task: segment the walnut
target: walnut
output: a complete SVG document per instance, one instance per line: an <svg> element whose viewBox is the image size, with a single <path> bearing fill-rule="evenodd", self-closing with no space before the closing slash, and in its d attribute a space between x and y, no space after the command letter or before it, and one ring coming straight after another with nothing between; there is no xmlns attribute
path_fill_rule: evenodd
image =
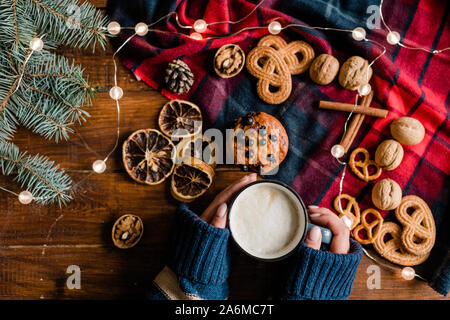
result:
<svg viewBox="0 0 450 320"><path fill-rule="evenodd" d="M339 82L341 86L348 90L357 90L360 85L368 83L372 75L372 68L368 67L368 61L358 56L352 56L344 62L341 68L339 76Z"/></svg>
<svg viewBox="0 0 450 320"><path fill-rule="evenodd" d="M310 67L309 73L312 80L316 83L322 85L326 85L332 82L336 76L339 70L339 63L337 59L331 55L327 54L322 54L315 58Z"/></svg>
<svg viewBox="0 0 450 320"><path fill-rule="evenodd" d="M115 223L112 230L112 239L114 243L118 248L125 249L131 248L137 244L141 238L143 234L143 223L141 218L137 216L128 214L120 217Z"/></svg>

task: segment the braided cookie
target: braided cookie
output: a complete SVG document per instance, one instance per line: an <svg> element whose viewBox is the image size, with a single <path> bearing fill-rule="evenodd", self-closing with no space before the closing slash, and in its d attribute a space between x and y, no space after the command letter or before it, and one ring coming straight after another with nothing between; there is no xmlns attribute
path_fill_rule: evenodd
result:
<svg viewBox="0 0 450 320"><path fill-rule="evenodd" d="M246 65L249 72L258 79L257 86L257 93L261 99L270 104L279 104L287 100L292 90L292 83L291 74L299 74L306 71L309 67L314 57L314 52L311 46L305 42L301 41L294 41L287 44L281 37L270 35L261 39L256 47L250 51L247 57ZM302 59L299 61L296 53L302 54Z"/></svg>
<svg viewBox="0 0 450 320"><path fill-rule="evenodd" d="M290 42L289 44L282 38L277 36L269 35L259 40L257 47L271 47L278 51L277 53L282 56L288 67L289 71L292 75L297 75L307 71L311 64L315 56L314 50L308 43L299 40ZM300 61L297 56L298 52L302 55L302 59Z"/></svg>
<svg viewBox="0 0 450 320"><path fill-rule="evenodd" d="M429 254L421 255L415 255L408 252L403 246L401 240L401 234L402 230L400 226L392 222L385 222L382 227L379 236L375 240L373 244L374 248L381 256L390 261L397 264L405 266L412 266L420 264L427 260ZM390 239L386 238L390 235Z"/></svg>
<svg viewBox="0 0 450 320"><path fill-rule="evenodd" d="M403 226L403 230L401 236L402 243L406 250L411 253L417 255L423 255L429 253L433 247L435 242L436 231L434 219L430 209L424 200L414 195L409 195L402 198L400 205L396 209L395 214L398 220Z"/></svg>

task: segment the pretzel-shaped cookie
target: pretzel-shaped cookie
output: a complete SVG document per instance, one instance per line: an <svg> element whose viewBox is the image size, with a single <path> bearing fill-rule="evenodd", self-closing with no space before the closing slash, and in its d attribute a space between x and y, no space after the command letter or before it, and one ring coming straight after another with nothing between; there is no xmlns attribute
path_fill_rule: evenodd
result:
<svg viewBox="0 0 450 320"><path fill-rule="evenodd" d="M400 205L396 208L395 213L398 220L403 226L403 231L401 235L401 240L406 250L411 253L417 255L423 255L429 253L433 247L435 242L436 231L434 219L430 209L423 199L417 196L409 195L402 198Z"/></svg>
<svg viewBox="0 0 450 320"><path fill-rule="evenodd" d="M381 256L390 261L397 264L405 266L412 266L420 264L427 260L429 253L424 255L415 255L408 252L403 246L401 240L401 227L396 224L392 222L385 222L382 227L380 232L378 236L375 240L373 244L374 248ZM386 236L389 234L392 238L386 241Z"/></svg>
<svg viewBox="0 0 450 320"><path fill-rule="evenodd" d="M248 55L246 63L249 73L258 78L257 87L257 92L261 99L270 104L278 104L284 102L289 96L292 89L292 81L289 69L282 56L278 54L274 48L270 47L255 47ZM271 91L270 87L278 88L275 92Z"/></svg>
<svg viewBox="0 0 450 320"><path fill-rule="evenodd" d="M344 215L350 217L352 220L352 225L350 226L350 230L354 229L360 222L360 209L358 203L357 203L355 198L347 194L341 194L339 197L339 195L335 198L333 203L335 210L339 213L339 217L342 218ZM342 212L339 205L342 198L348 201L346 207L341 209L343 210Z"/></svg>
<svg viewBox="0 0 450 320"><path fill-rule="evenodd" d="M291 74L294 75L300 74L304 72L308 69L312 62L314 58L315 54L313 49L308 43L299 40L288 43L281 37L272 35L268 35L260 40L257 46L261 47L262 46L271 47L277 50L278 54L282 56L288 67ZM299 53L302 55L302 59L299 61L299 60L296 54Z"/></svg>
<svg viewBox="0 0 450 320"><path fill-rule="evenodd" d="M257 86L257 92L261 99L270 104L278 104L284 102L290 95L292 88L292 83L291 74L299 74L306 71L309 67L314 57L314 51L310 45L303 41L294 41L287 44L281 37L270 35L261 39L256 47L250 51L247 57L246 65L249 72L258 79ZM301 53L303 59L299 60L296 53Z"/></svg>
<svg viewBox="0 0 450 320"><path fill-rule="evenodd" d="M375 161L371 160L369 153L366 149L362 148L357 148L351 153L349 161L349 165L354 174L359 178L365 181L375 180L381 175L382 169L377 165ZM377 168L377 171L371 175L369 172L369 166L373 166ZM361 153L364 155L364 159L361 161L356 161L356 156Z"/></svg>
<svg viewBox="0 0 450 320"><path fill-rule="evenodd" d="M378 236L383 225L383 218L380 213L376 210L372 208L368 208L362 212L361 217L361 224L356 227L353 231L353 235L356 240L362 244L368 244L373 243ZM366 215L373 214L376 218L375 220L369 223L366 221ZM364 229L367 234L367 239L360 238L359 231Z"/></svg>

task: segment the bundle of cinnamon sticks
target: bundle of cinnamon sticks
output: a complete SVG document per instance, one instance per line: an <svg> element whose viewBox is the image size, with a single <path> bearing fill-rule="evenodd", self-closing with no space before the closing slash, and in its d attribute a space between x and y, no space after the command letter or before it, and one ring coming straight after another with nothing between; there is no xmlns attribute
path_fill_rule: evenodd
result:
<svg viewBox="0 0 450 320"><path fill-rule="evenodd" d="M388 115L388 111L383 109L375 108L370 107L374 94L373 89L369 94L363 97L360 105L354 106L353 104L349 104L336 102L324 101L320 101L319 108L333 110L350 112L354 113L349 124L345 133L340 142L340 143L344 148L345 152L347 152L351 146L364 120L366 115L375 117L384 118Z"/></svg>

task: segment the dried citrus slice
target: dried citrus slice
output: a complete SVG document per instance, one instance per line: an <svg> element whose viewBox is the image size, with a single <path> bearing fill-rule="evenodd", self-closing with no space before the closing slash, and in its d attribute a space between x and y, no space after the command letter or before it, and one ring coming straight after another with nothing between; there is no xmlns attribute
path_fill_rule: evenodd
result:
<svg viewBox="0 0 450 320"><path fill-rule="evenodd" d="M194 136L202 131L202 117L201 112L198 106L188 101L180 100L171 100L164 105L160 113L158 121L161 131L169 137L183 137Z"/></svg>
<svg viewBox="0 0 450 320"><path fill-rule="evenodd" d="M125 168L128 174L137 182L152 185L158 184L165 180L172 172L175 164L175 147L171 140L155 129L141 129L131 134L123 145L123 160Z"/></svg>
<svg viewBox="0 0 450 320"><path fill-rule="evenodd" d="M200 134L195 136L183 138L176 146L177 164L184 162L189 164L192 158L198 159L203 161L209 165L215 167L217 161L216 156L218 153L218 148L216 143L209 138Z"/></svg>
<svg viewBox="0 0 450 320"><path fill-rule="evenodd" d="M200 160L192 158L188 163L183 163L176 166L172 175L171 188L171 193L176 200L183 202L190 202L204 194L211 185L214 177L214 170L206 163Z"/></svg>

